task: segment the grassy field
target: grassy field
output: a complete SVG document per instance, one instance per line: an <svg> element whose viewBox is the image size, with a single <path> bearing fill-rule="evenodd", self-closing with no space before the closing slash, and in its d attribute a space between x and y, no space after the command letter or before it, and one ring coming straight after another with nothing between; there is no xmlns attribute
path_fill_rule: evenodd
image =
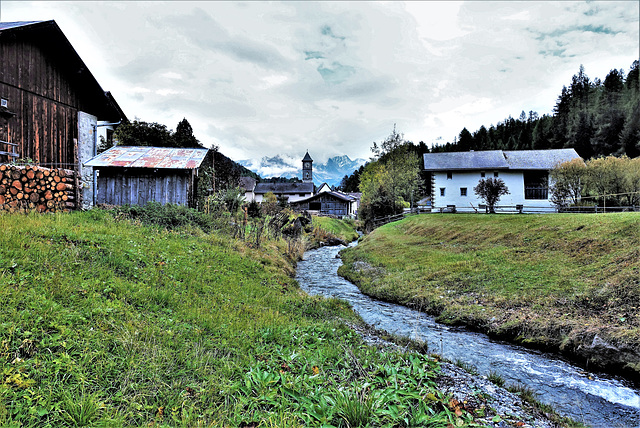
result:
<svg viewBox="0 0 640 428"><path fill-rule="evenodd" d="M356 230L356 225L354 220L341 220L328 217L316 217L318 216L312 218L313 231L310 235L311 241L307 248L313 248L317 247L319 242L326 242L335 239L348 243L357 239L359 235Z"/></svg>
<svg viewBox="0 0 640 428"><path fill-rule="evenodd" d="M292 277L292 262L284 257L286 243L274 240L264 243L257 249L214 230L209 235L190 225L168 230L152 227L100 210L62 215L0 215L0 427L131 426L174 426L287 427L310 426L473 426L475 418L491 415L489 408L462 408L436 389L434 379L438 364L424 355L384 352L369 346L343 322L359 323L347 305L337 300L310 297L302 293Z"/></svg>
<svg viewBox="0 0 640 428"><path fill-rule="evenodd" d="M550 215L420 215L381 227L368 236L356 247L344 251L340 274L355 282L366 293L379 298L412 306L438 316L438 320L445 323L466 325L493 335L536 347L559 350L588 365L616 371L624 370L628 376L638 379L640 372L640 215L632 213L602 215L576 214Z"/></svg>

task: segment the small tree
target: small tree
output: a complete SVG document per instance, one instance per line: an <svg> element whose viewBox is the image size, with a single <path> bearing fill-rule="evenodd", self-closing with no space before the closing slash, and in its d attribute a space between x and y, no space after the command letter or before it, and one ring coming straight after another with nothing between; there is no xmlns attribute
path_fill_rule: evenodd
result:
<svg viewBox="0 0 640 428"><path fill-rule="evenodd" d="M481 179L476 187L474 187L474 193L483 200L487 204L490 213L495 213L495 204L499 201L501 196L510 193L506 185L502 179L498 178L488 178L484 179Z"/></svg>
<svg viewBox="0 0 640 428"><path fill-rule="evenodd" d="M578 204L582 195L587 167L582 159L573 159L573 160L562 163L554 167L550 174L552 184L550 188L551 194L551 200L557 207L564 207L571 204L576 205Z"/></svg>

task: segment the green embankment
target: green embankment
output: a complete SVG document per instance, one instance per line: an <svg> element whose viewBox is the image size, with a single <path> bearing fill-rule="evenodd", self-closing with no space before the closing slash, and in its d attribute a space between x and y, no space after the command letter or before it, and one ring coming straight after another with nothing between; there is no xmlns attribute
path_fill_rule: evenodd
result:
<svg viewBox="0 0 640 428"><path fill-rule="evenodd" d="M316 248L322 244L335 244L342 243L346 244L357 239L359 235L356 230L356 224L355 220L349 219L341 220L328 217L322 217L314 216L312 219L312 230L308 237L309 241L307 245L307 249Z"/></svg>
<svg viewBox="0 0 640 428"><path fill-rule="evenodd" d="M466 325L487 333L531 346L560 351L593 367L624 372L637 380L640 376L640 218L637 213L600 215L578 214L546 215L420 215L381 227L361 241L357 247L345 250L342 254L345 263L338 272L358 284L366 294L412 306L437 316L440 322Z"/></svg>
<svg viewBox="0 0 640 428"><path fill-rule="evenodd" d="M458 408L436 389L434 380L437 364L424 355L383 352L366 345L343 321L359 322L346 304L337 300L306 296L291 277L292 267L284 256L287 243L273 240L256 249L217 231L207 234L193 227L164 231L101 210L63 215L0 215L0 426L19 427L106 426L235 426L287 427L308 426L394 426L402 419L417 426L469 426L475 418L491 415L489 408Z"/></svg>

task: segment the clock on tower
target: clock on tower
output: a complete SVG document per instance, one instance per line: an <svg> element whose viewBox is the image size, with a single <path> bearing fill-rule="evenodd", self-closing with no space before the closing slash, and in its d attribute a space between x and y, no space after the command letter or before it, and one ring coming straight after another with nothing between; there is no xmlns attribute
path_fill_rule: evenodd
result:
<svg viewBox="0 0 640 428"><path fill-rule="evenodd" d="M312 173L312 164L313 160L312 159L307 150L307 152L302 161L303 164L302 169L302 178L303 182L312 182L313 178Z"/></svg>

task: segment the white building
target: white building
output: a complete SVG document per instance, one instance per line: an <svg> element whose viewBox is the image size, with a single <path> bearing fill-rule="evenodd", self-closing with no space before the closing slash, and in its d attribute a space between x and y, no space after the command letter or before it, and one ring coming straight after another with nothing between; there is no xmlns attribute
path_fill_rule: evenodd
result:
<svg viewBox="0 0 640 428"><path fill-rule="evenodd" d="M539 211L554 210L554 206L550 199L549 184L549 171L559 164L579 157L574 149L554 149L556 150L484 151L429 153L424 154L424 170L431 173L431 198L433 210L473 211L485 208L482 201L474 192L474 188L482 178L494 177L502 179L509 190L509 194L501 196L497 206L510 210L517 210L521 206L526 211Z"/></svg>

